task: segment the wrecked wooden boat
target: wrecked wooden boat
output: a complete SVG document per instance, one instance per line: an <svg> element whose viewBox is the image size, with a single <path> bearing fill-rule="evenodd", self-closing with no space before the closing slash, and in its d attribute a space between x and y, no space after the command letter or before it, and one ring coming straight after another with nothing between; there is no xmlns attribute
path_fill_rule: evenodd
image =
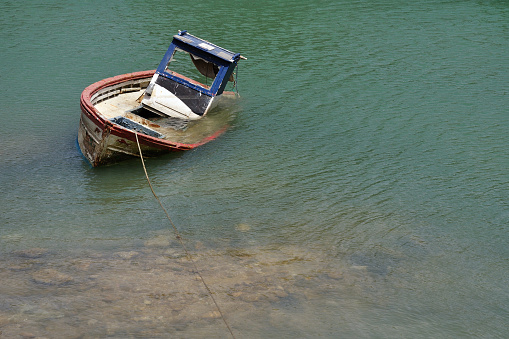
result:
<svg viewBox="0 0 509 339"><path fill-rule="evenodd" d="M215 107L219 107L237 97L236 86L236 70L238 61L244 57L183 31L172 37L172 42L156 70L134 72L105 79L88 86L81 95L81 115L78 133L78 144L83 155L94 167L120 161L127 158L139 156L138 141L144 157L150 157L170 152L190 150L216 138L224 132L228 126L227 120L219 114L209 114ZM189 66L183 61L188 61Z"/></svg>

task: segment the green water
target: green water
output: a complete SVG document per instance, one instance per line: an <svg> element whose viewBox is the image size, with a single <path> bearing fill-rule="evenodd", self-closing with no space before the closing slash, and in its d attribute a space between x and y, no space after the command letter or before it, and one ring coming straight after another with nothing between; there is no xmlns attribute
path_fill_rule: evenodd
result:
<svg viewBox="0 0 509 339"><path fill-rule="evenodd" d="M239 66L239 92L243 97L230 129L220 138L193 151L147 160L147 168L155 189L184 238L238 338L348 337L404 338L505 337L509 322L509 134L509 3L505 1L384 1L249 1L228 2L100 1L1 2L0 127L0 332L6 337L24 336L85 338L108 337L228 337L229 333L171 233L171 226L151 193L138 160L92 170L76 149L80 92L88 85L109 76L156 68L173 34L182 29L248 57Z"/></svg>

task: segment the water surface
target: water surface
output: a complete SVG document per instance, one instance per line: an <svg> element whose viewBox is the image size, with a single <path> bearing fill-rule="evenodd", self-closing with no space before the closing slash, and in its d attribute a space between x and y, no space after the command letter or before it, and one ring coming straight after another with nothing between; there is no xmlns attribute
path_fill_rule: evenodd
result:
<svg viewBox="0 0 509 339"><path fill-rule="evenodd" d="M171 231L171 226L149 189L138 159L98 169L90 168L76 148L80 93L87 85L110 76L155 68L179 28L248 57L239 66L241 109L232 116L233 126L220 138L193 151L150 159L145 162L153 184L221 306L237 338L345 337L504 337L508 326L509 138L508 3L504 1L427 1L419 4L401 1L295 2L259 2L171 4L160 1L61 2L37 3L3 2L0 6L1 73L0 197L0 330L5 336L126 337L228 337L228 332Z"/></svg>

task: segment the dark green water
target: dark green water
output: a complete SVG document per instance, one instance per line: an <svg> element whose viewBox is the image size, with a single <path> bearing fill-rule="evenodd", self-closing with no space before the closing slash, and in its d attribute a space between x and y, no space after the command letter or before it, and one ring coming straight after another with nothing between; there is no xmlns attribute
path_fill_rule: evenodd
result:
<svg viewBox="0 0 509 339"><path fill-rule="evenodd" d="M147 168L155 188L195 256L238 338L347 337L414 338L505 337L509 322L509 136L509 3L505 1L385 1L246 1L230 2L100 1L4 2L0 4L1 61L0 68L0 146L0 332L6 337L29 335L44 337L228 337L226 327L213 313L215 308L178 252L183 252L168 233L171 227L150 191L138 159L99 169L91 169L76 149L80 93L88 85L109 76L155 68L178 28L245 55L239 71L239 91L243 98L231 129L218 140L186 153L147 160Z"/></svg>

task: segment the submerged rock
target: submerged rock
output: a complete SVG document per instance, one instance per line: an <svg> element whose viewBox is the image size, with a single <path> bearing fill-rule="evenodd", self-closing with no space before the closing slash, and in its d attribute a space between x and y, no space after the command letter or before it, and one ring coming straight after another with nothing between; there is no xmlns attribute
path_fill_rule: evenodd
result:
<svg viewBox="0 0 509 339"><path fill-rule="evenodd" d="M139 255L139 252L133 251L122 251L120 252L116 252L115 255L116 256L123 259L131 259Z"/></svg>
<svg viewBox="0 0 509 339"><path fill-rule="evenodd" d="M14 254L20 257L24 258L35 259L40 258L47 254L48 250L43 248L29 248L31 249L22 250L14 252Z"/></svg>
<svg viewBox="0 0 509 339"><path fill-rule="evenodd" d="M74 282L74 280L72 276L60 272L54 269L44 269L36 272L32 274L32 279L37 283L49 285L61 285L68 284Z"/></svg>
<svg viewBox="0 0 509 339"><path fill-rule="evenodd" d="M238 231L242 232L246 232L250 230L251 228L248 224L242 223L239 224L234 228Z"/></svg>
<svg viewBox="0 0 509 339"><path fill-rule="evenodd" d="M399 265L403 257L397 253L391 253L380 251L375 251L373 252L361 252L355 253L350 256L349 260L351 264L353 269L362 270L366 270L371 273L382 276L386 276L395 266Z"/></svg>
<svg viewBox="0 0 509 339"><path fill-rule="evenodd" d="M207 313L203 316L203 318L208 319L216 319L221 318L221 316L220 312L216 310L217 311L211 311Z"/></svg>
<svg viewBox="0 0 509 339"><path fill-rule="evenodd" d="M165 256L170 259L178 259L183 257L187 255L185 253L182 249L178 249L168 248L163 252L164 256Z"/></svg>
<svg viewBox="0 0 509 339"><path fill-rule="evenodd" d="M170 244L173 237L168 235L159 235L145 241L144 245L147 247L168 247Z"/></svg>
<svg viewBox="0 0 509 339"><path fill-rule="evenodd" d="M8 268L13 271L23 271L33 269L33 267L37 264L33 262L23 262L18 264L19 263L9 265Z"/></svg>

